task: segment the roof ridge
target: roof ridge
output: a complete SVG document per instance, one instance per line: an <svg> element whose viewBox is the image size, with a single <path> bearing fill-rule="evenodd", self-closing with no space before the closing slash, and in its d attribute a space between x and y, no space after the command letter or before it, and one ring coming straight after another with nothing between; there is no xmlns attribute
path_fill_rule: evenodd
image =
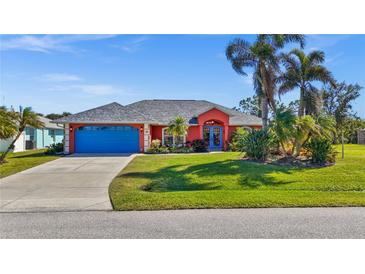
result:
<svg viewBox="0 0 365 274"><path fill-rule="evenodd" d="M89 111L98 109L108 106L116 104L117 105L122 107L126 107L122 105L117 102L113 101L115 102L110 103L97 107L89 109L76 113L72 114L73 115L79 114L82 113Z"/></svg>
<svg viewBox="0 0 365 274"><path fill-rule="evenodd" d="M119 103L114 101L114 102L109 103L101 106L89 109L76 113L75 113L65 117L72 118L71 117L73 116L83 114L92 111L100 109L108 106L117 105L118 107L127 108ZM62 121L63 118L66 118L64 117L60 117L62 118L59 118L51 121L54 123L56 123Z"/></svg>
<svg viewBox="0 0 365 274"><path fill-rule="evenodd" d="M200 101L202 100L188 99L153 99L149 100L142 100L145 101Z"/></svg>

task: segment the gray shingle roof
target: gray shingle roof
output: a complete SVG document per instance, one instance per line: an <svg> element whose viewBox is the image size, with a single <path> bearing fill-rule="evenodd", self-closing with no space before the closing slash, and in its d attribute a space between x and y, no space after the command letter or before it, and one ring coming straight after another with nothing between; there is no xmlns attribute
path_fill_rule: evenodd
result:
<svg viewBox="0 0 365 274"><path fill-rule="evenodd" d="M63 126L60 126L54 123L49 119L45 117L39 116L38 117L38 118L40 121L44 123L44 128L59 129L63 129Z"/></svg>
<svg viewBox="0 0 365 274"><path fill-rule="evenodd" d="M191 124L196 124L199 115L213 108L216 108L226 113L230 116L230 125L262 125L261 119L255 116L245 114L217 104L203 100L143 100L124 106L121 105L116 102L96 108L58 119L52 122L59 123L132 123L148 123L166 125L174 118L178 116L182 116Z"/></svg>
<svg viewBox="0 0 365 274"><path fill-rule="evenodd" d="M118 103L114 102L112 103L95 108L78 113L68 116L57 119L52 122L57 123L116 123L141 123L148 122L150 119L141 113L134 110L121 105Z"/></svg>
<svg viewBox="0 0 365 274"><path fill-rule="evenodd" d="M255 116L244 114L235 110L210 102L203 100L142 100L126 106L128 108L150 116L150 119L160 124L168 124L171 120L177 116L182 116L191 124L197 124L197 117L201 114L213 108L216 108L230 115L230 125L261 125L262 123L261 119Z"/></svg>

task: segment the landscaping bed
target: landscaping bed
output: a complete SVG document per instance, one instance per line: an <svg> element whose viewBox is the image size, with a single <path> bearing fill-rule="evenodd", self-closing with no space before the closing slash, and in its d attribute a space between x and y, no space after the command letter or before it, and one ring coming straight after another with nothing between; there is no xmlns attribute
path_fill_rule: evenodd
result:
<svg viewBox="0 0 365 274"><path fill-rule="evenodd" d="M242 160L242 154L235 152L221 153L217 154L140 156L135 158L113 181L110 186L110 194L113 205L116 210L148 210L194 208L225 208L248 207L294 207L329 206L365 206L365 146L357 145L346 145L346 155L344 160L338 159L335 165L324 168L307 168L257 163Z"/></svg>
<svg viewBox="0 0 365 274"><path fill-rule="evenodd" d="M309 168L316 168L327 167L331 166L335 164L334 162L316 163L311 160L310 158L304 157L285 157L281 156L279 157L275 157L268 159L264 161L254 160L250 158L246 157L242 158L241 160L249 162L265 164L269 164L273 165L290 167Z"/></svg>

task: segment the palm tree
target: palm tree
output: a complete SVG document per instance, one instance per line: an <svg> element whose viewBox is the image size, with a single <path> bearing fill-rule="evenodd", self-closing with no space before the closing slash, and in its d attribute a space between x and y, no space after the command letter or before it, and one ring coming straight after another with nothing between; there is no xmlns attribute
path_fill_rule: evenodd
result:
<svg viewBox="0 0 365 274"><path fill-rule="evenodd" d="M179 136L185 136L187 133L188 127L189 127L186 121L183 117L179 116L178 116L170 122L167 130L169 134L170 134L174 137L175 141Z"/></svg>
<svg viewBox="0 0 365 274"><path fill-rule="evenodd" d="M10 111L7 110L6 107L0 107L0 139L7 139L11 138L15 135L17 131L17 127L15 121L14 113Z"/></svg>
<svg viewBox="0 0 365 274"><path fill-rule="evenodd" d="M294 134L294 127L296 119L294 112L290 109L278 108L275 115L270 127L271 128L276 140L281 147L285 157L287 157L286 146L293 136Z"/></svg>
<svg viewBox="0 0 365 274"><path fill-rule="evenodd" d="M254 70L253 76L255 92L260 98L261 105L263 126L267 128L268 122L268 111L269 105L275 113L276 107L274 98L276 91L275 79L279 71L279 59L277 51L285 46L288 42L298 42L302 48L304 45L304 35L275 34L261 34L257 36L256 41L252 44L244 40L237 38L230 42L226 49L226 58L230 61L233 68L237 73L243 76L248 76L244 69L249 68L253 68Z"/></svg>
<svg viewBox="0 0 365 274"><path fill-rule="evenodd" d="M309 115L306 115L302 116L296 117L296 119L294 127L294 139L293 152L295 148L295 151L294 156L298 156L302 147L305 143L311 137L317 136L321 136L321 129L319 125L318 125L313 117Z"/></svg>
<svg viewBox="0 0 365 274"><path fill-rule="evenodd" d="M296 88L300 88L300 98L298 116L318 114L320 112L322 104L322 93L314 86L313 82L318 81L334 85L335 82L331 73L322 65L325 59L325 55L323 51L313 51L306 55L301 49L294 49L288 54L282 54L282 61L286 69L286 71L278 78L278 82L281 83L279 90L279 94L283 94Z"/></svg>
<svg viewBox="0 0 365 274"><path fill-rule="evenodd" d="M6 155L8 154L11 149L13 149L15 143L18 139L25 129L26 126L30 126L36 128L40 128L44 127L44 123L40 121L38 115L29 107L24 108L20 107L18 112L13 111L9 114L12 119L14 125L16 125L16 131L13 131L14 134L10 137L16 136L15 137L11 143L8 148L0 157L0 163L4 163Z"/></svg>

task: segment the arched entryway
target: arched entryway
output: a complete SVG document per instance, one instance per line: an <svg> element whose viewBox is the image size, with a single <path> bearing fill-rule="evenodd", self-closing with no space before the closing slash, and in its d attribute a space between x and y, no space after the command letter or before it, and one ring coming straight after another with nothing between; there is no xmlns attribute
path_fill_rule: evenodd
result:
<svg viewBox="0 0 365 274"><path fill-rule="evenodd" d="M215 120L211 120L204 122L203 129L203 138L204 140L208 145L209 150L222 150L224 146L223 135L223 130L224 126L222 122Z"/></svg>

